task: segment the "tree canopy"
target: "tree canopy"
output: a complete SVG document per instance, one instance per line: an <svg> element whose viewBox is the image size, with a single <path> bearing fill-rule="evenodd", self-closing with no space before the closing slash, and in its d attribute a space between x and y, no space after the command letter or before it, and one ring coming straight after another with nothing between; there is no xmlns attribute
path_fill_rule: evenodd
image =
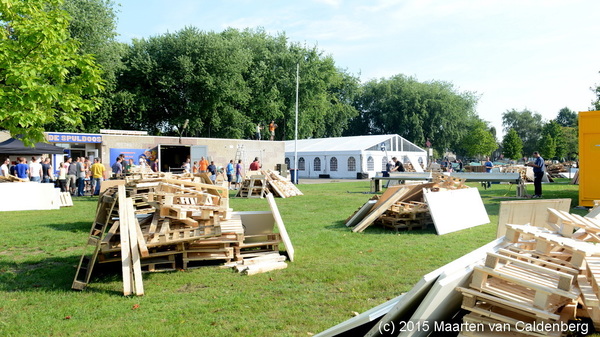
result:
<svg viewBox="0 0 600 337"><path fill-rule="evenodd" d="M543 123L541 114L533 112L527 109L519 111L514 109L506 111L502 114L503 126L505 131L512 129L514 129L523 142L523 150L526 155L529 155L537 150L538 143L540 139Z"/></svg>
<svg viewBox="0 0 600 337"><path fill-rule="evenodd" d="M523 144L521 139L515 130L511 128L505 135L502 142L503 153L505 157L510 159L517 160L522 158L523 152Z"/></svg>
<svg viewBox="0 0 600 337"><path fill-rule="evenodd" d="M61 4L60 0L2 0L0 4L0 25L2 29L0 44L0 118L0 127L8 130L13 136L22 134L25 144L44 140L43 126L54 122L66 126L79 124L83 114L95 110L99 104L95 96L103 89L100 69L95 63L92 55L79 53L77 41L71 38L68 31L69 17L67 13L60 9Z"/></svg>

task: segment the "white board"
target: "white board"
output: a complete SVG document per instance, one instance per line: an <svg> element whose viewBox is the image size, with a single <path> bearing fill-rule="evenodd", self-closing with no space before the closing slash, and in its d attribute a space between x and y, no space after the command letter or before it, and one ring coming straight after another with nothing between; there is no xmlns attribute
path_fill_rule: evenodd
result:
<svg viewBox="0 0 600 337"><path fill-rule="evenodd" d="M55 188L53 184L49 183L27 182L13 182L9 183L0 183L0 211L44 210L60 209L60 196L59 198L60 189Z"/></svg>
<svg viewBox="0 0 600 337"><path fill-rule="evenodd" d="M280 214L272 193L267 194L267 199L280 234L287 251L289 259L292 263L294 260L294 249Z"/></svg>
<svg viewBox="0 0 600 337"><path fill-rule="evenodd" d="M380 336L380 327L385 326L391 326L396 323L388 324L391 322L397 322L409 313L416 310L420 306L422 301L431 289L435 281L443 274L447 275L453 272L459 272L472 265L477 264L482 264L486 256L487 252L492 251L494 252L501 248L503 248L510 244L502 238L499 238L431 272L427 274L409 291L405 295L401 301L396 304L365 336L365 337Z"/></svg>
<svg viewBox="0 0 600 337"><path fill-rule="evenodd" d="M377 201L378 200L368 200L348 221L345 225L348 227L352 227L359 223L370 211L373 207Z"/></svg>
<svg viewBox="0 0 600 337"><path fill-rule="evenodd" d="M477 188L460 189L435 192L425 189L423 194L426 203L427 203L438 235L441 235L456 231L489 223L490 221L479 192Z"/></svg>
<svg viewBox="0 0 600 337"><path fill-rule="evenodd" d="M414 157L410 155L407 155L407 157L409 161L412 165L415 170L415 172L424 172L424 171L419 162L417 157Z"/></svg>

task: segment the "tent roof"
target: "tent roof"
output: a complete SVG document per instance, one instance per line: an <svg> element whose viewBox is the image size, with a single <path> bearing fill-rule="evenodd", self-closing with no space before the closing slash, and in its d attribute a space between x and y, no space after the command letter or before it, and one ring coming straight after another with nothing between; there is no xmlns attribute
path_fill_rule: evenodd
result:
<svg viewBox="0 0 600 337"><path fill-rule="evenodd" d="M425 151L403 138L397 135L365 135L363 136L337 137L328 138L308 139L298 140L297 152L331 152L354 151L367 150L371 148L376 148L379 152L379 146L380 144L391 140L397 137L399 142L403 142L406 144L410 144L413 151ZM294 140L285 141L285 152L294 152ZM388 151L391 150L388 146Z"/></svg>
<svg viewBox="0 0 600 337"><path fill-rule="evenodd" d="M33 147L29 147L25 146L21 140L13 138L12 138L0 143L0 154L7 154L30 155L53 154L64 154L64 149L60 147L45 143L36 143Z"/></svg>

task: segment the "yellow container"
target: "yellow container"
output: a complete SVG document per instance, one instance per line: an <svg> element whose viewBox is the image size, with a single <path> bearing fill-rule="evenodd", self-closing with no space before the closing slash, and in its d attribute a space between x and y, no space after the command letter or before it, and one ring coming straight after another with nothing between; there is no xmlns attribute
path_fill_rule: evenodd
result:
<svg viewBox="0 0 600 337"><path fill-rule="evenodd" d="M600 111L583 111L579 113L579 206L594 207L594 200L600 200L600 179L599 175L600 171Z"/></svg>

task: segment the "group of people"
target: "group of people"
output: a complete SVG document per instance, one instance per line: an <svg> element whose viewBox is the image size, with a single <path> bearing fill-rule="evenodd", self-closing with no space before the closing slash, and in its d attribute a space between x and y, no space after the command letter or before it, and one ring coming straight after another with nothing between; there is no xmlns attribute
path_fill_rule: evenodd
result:
<svg viewBox="0 0 600 337"><path fill-rule="evenodd" d="M11 163L9 159L5 158L0 168L0 174L3 176L11 175L34 182L47 183L52 183L61 189L61 192L69 192L75 196L83 196L85 193L86 180L91 182L91 193L98 196L100 189L101 181L106 179L106 171L99 158L95 158L93 165L88 158L82 157L73 158L69 157L63 162L59 163L56 177L50 158L38 157L32 156L28 164L26 157L17 157L16 163Z"/></svg>
<svg viewBox="0 0 600 337"><path fill-rule="evenodd" d="M50 158L45 158L43 157L39 158L32 156L28 164L26 157L17 157L16 161L12 164L9 158L5 158L0 168L0 175L5 176L12 175L22 179L38 182L46 183L53 182L53 171L50 162Z"/></svg>
<svg viewBox="0 0 600 337"><path fill-rule="evenodd" d="M273 119L268 126L269 133L270 137L270 140L273 141L275 137L275 130L278 126L274 121ZM261 131L263 127L259 122L256 126L255 135L255 139L257 140L261 140Z"/></svg>

